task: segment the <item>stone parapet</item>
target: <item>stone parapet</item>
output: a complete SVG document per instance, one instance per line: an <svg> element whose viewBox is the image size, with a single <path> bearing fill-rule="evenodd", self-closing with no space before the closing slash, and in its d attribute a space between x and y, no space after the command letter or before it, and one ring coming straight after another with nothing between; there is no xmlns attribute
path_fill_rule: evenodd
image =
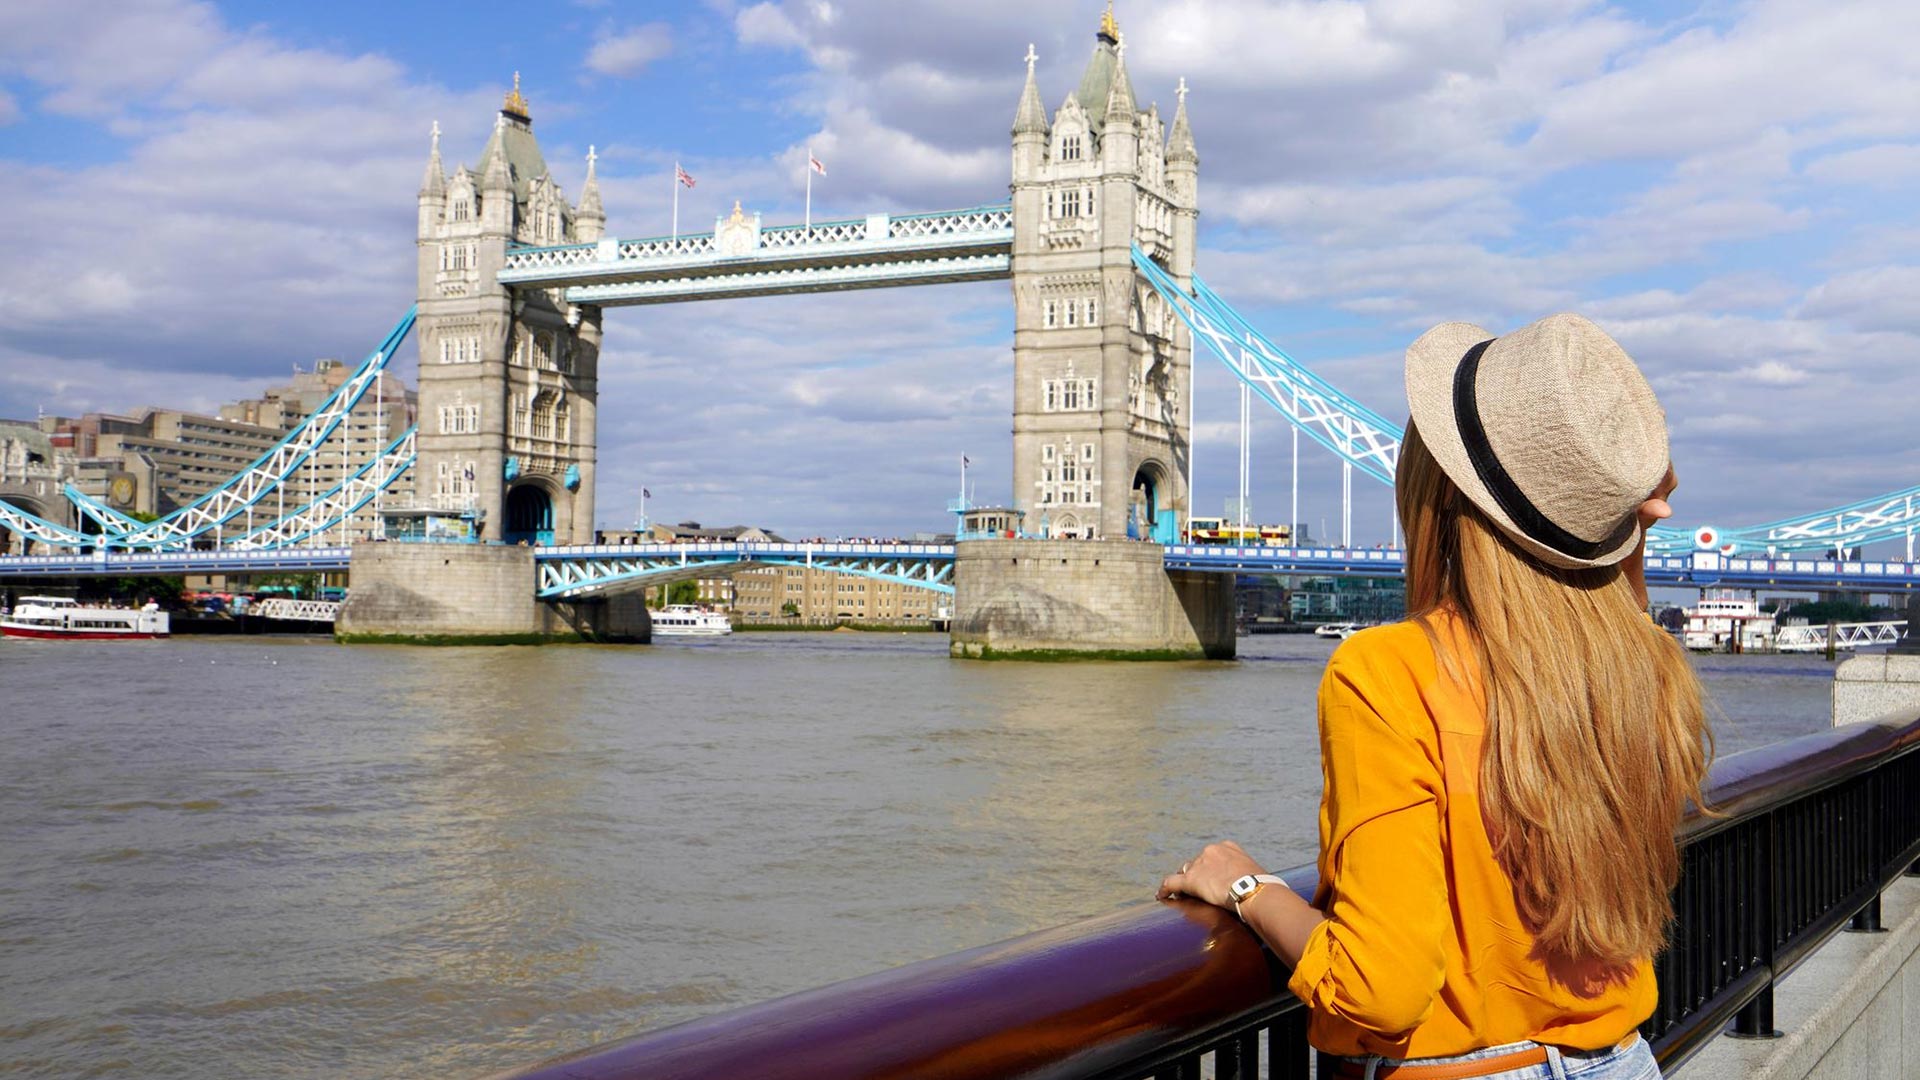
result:
<svg viewBox="0 0 1920 1080"><path fill-rule="evenodd" d="M956 591L950 654L970 658L1034 658L1069 657L1147 659L1232 658L1236 646L1232 614L1232 576L1165 569L1160 545L1129 541L977 540L957 544L954 577Z"/></svg>
<svg viewBox="0 0 1920 1080"><path fill-rule="evenodd" d="M1909 714L1920 708L1920 655L1890 653L1850 657L1837 667L1832 687L1832 724L1838 725L1876 720L1893 713L1903 712Z"/></svg>
<svg viewBox="0 0 1920 1080"><path fill-rule="evenodd" d="M482 643L535 643L552 640L649 641L650 622L641 593L570 604L549 604L535 598L534 548L513 545L373 542L355 545L351 555L349 596L336 619L336 633L342 640L461 644Z"/></svg>

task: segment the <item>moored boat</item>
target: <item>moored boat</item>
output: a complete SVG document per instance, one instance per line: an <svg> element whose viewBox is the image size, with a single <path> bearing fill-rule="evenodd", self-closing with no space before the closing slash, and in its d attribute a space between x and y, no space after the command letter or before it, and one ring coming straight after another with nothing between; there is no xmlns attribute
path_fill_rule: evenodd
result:
<svg viewBox="0 0 1920 1080"><path fill-rule="evenodd" d="M84 640L123 640L168 637L170 632L169 615L151 602L139 609L102 607L83 605L71 598L53 597L23 597L10 613L0 620L0 635L24 638Z"/></svg>
<svg viewBox="0 0 1920 1080"><path fill-rule="evenodd" d="M670 605L651 614L652 632L655 636L717 636L731 634L732 626L726 615L692 605Z"/></svg>
<svg viewBox="0 0 1920 1080"><path fill-rule="evenodd" d="M1350 622L1329 622L1315 628L1314 632L1316 636L1327 638L1345 638L1351 635L1359 629L1357 624Z"/></svg>
<svg viewBox="0 0 1920 1080"><path fill-rule="evenodd" d="M1775 629L1773 616L1760 611L1755 599L1732 592L1723 592L1712 596L1703 596L1696 607L1685 610L1689 621L1681 635L1683 646L1692 651L1729 651L1734 652L1763 651L1772 647Z"/></svg>

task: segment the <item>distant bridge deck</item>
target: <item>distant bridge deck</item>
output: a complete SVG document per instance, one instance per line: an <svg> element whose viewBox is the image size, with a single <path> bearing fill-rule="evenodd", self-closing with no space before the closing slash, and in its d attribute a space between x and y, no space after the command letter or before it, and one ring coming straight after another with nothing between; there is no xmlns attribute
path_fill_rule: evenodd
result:
<svg viewBox="0 0 1920 1080"><path fill-rule="evenodd" d="M875 214L861 219L763 227L750 219L722 223L713 231L637 240L607 238L595 243L510 248L496 280L511 287L564 288L569 303L611 306L1003 279L1010 276L1014 226L1009 203L908 215Z"/></svg>
<svg viewBox="0 0 1920 1080"><path fill-rule="evenodd" d="M546 546L535 550L538 595L547 599L580 598L701 577L723 576L751 566L806 565L952 594L953 544L874 543L743 543ZM1920 589L1920 562L1802 558L1747 558L1697 552L1681 556L1648 556L1648 583L1675 587L1910 592ZM245 550L162 552L109 552L0 557L0 578L340 571L349 568L351 548L332 546ZM1289 548L1176 545L1166 548L1167 568L1222 573L1397 577L1405 571L1402 551L1382 548Z"/></svg>

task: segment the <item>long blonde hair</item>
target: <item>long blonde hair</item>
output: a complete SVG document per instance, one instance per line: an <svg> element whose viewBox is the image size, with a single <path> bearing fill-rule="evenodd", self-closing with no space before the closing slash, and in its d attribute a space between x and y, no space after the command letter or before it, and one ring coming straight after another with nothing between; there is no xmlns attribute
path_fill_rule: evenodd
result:
<svg viewBox="0 0 1920 1080"><path fill-rule="evenodd" d="M1407 541L1407 611L1426 628L1445 664L1457 673L1464 658L1449 654L1429 617L1445 610L1458 614L1474 643L1488 710L1479 781L1481 808L1497 860L1512 881L1518 910L1551 971L1618 972L1662 947L1681 862L1673 834L1689 798L1697 803L1712 744L1700 688L1686 656L1672 637L1649 621L1621 566L1571 571L1545 566L1512 543L1458 491L1410 425L1398 461L1396 498Z"/></svg>

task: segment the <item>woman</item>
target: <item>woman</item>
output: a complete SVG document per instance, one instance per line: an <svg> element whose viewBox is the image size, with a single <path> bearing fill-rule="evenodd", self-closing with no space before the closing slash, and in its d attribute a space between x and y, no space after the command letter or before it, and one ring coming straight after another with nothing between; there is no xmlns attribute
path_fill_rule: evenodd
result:
<svg viewBox="0 0 1920 1080"><path fill-rule="evenodd" d="M1709 744L1699 687L1679 646L1644 615L1643 528L1671 512L1665 500L1674 487L1662 410L1631 358L1601 330L1581 317L1560 314L1500 338L1464 322L1436 326L1408 349L1406 375L1412 418L1399 457L1395 494L1405 534L1409 621L1352 635L1332 656L1318 696L1324 784L1318 895L1307 905L1233 843L1212 844L1160 885L1160 896L1184 895L1232 909L1294 970L1289 986L1310 1008L1309 1041L1338 1060L1335 1075L1406 1080L1488 1077L1639 1080L1660 1075L1636 1029L1656 1004L1650 957L1662 946L1680 863L1673 835L1687 799L1698 800Z"/></svg>

